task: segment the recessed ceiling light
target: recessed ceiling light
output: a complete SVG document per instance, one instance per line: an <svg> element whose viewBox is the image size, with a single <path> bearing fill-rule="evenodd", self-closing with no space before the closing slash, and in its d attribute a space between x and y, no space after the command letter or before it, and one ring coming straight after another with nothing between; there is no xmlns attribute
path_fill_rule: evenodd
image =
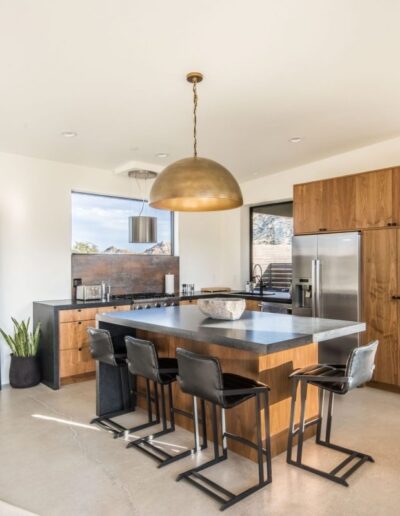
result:
<svg viewBox="0 0 400 516"><path fill-rule="evenodd" d="M293 137L289 139L289 142L292 143L299 143L303 140L299 137Z"/></svg>
<svg viewBox="0 0 400 516"><path fill-rule="evenodd" d="M161 158L165 158L169 156L169 154L167 153L161 152L159 153L158 154L157 152L156 157Z"/></svg>
<svg viewBox="0 0 400 516"><path fill-rule="evenodd" d="M77 132L73 131L64 131L60 134L64 137L67 138L72 138L77 136Z"/></svg>

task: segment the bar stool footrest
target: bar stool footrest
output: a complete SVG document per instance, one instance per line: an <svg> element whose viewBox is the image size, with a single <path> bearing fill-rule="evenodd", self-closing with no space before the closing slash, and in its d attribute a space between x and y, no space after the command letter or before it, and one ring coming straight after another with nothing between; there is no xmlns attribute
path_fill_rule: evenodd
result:
<svg viewBox="0 0 400 516"><path fill-rule="evenodd" d="M177 481L184 479L213 498L221 504L220 509L222 511L233 505L267 485L273 481L270 479L266 480L251 487L237 494L235 494L209 479L199 472L227 459L227 453L225 453L219 457L205 463L197 467L182 473L177 477ZM211 487L211 489L205 485L206 484Z"/></svg>

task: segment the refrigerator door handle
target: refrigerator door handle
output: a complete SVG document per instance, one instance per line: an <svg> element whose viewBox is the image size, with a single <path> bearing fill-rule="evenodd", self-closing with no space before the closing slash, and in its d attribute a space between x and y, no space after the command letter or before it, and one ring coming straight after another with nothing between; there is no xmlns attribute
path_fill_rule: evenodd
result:
<svg viewBox="0 0 400 516"><path fill-rule="evenodd" d="M321 274L320 276L321 263L319 259L318 259L316 260L315 261L315 299L316 317L320 317L321 315L321 287L320 289L321 283Z"/></svg>
<svg viewBox="0 0 400 516"><path fill-rule="evenodd" d="M317 310L316 303L317 294L316 279L316 261L318 260L312 259L311 262L311 280L312 286L311 297L312 313L312 317L316 317L317 315L316 308Z"/></svg>

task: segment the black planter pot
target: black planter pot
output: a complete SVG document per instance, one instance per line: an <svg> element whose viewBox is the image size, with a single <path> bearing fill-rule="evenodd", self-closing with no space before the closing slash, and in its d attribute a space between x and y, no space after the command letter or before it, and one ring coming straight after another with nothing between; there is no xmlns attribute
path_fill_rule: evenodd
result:
<svg viewBox="0 0 400 516"><path fill-rule="evenodd" d="M12 354L11 356L10 373L10 385L15 388L28 388L37 385L40 381L40 374L39 363L36 357L19 357Z"/></svg>

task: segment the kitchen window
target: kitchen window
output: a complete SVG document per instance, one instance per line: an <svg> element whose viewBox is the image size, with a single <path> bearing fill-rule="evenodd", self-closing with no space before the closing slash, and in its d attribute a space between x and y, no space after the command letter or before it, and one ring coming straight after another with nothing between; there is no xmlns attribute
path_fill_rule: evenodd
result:
<svg viewBox="0 0 400 516"><path fill-rule="evenodd" d="M284 203L270 204L258 206L250 207L250 278L254 277L254 267L257 263L261 266L263 273L263 281L266 288L279 291L288 291L291 285L292 275L292 247L293 225L293 202L286 202Z"/></svg>
<svg viewBox="0 0 400 516"><path fill-rule="evenodd" d="M77 192L72 192L72 252L79 254L136 254L159 255L173 255L174 218L173 212L151 208L146 201L143 215L157 217L157 230L158 242L145 244L129 243L128 228L128 220L130 216L138 215L142 205L142 200Z"/></svg>

